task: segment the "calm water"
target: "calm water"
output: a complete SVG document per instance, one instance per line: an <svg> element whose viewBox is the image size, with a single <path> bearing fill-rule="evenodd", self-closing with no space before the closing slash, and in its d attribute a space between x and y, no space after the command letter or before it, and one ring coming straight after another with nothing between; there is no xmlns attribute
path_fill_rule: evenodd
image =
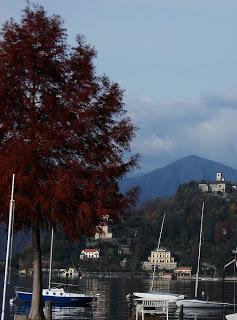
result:
<svg viewBox="0 0 237 320"><path fill-rule="evenodd" d="M133 279L122 276L118 278L85 278L80 281L80 292L87 293L91 292L100 294L99 300L88 307L54 308L53 311L53 319L73 319L88 320L92 319L103 320L128 320L129 316L129 311L128 304L125 297L129 292L136 291L146 292L149 288L150 280L137 278ZM161 290L185 294L189 297L193 297L194 287L194 281L163 281L159 280L154 284ZM203 298L205 299L222 301L222 281L200 281L199 290L200 298L203 291ZM214 310L207 311L203 310L194 311L190 310L185 316L185 319L206 319L219 320L223 319L222 311L218 312ZM12 276L12 284L8 289L7 301L14 296L14 286L17 285L26 287L30 287L32 279L29 277L24 277ZM7 308L6 320L12 320L14 312L15 314L27 313L27 306L21 305L10 308L8 303ZM235 295L235 284L232 282L225 282L225 301L232 303L234 302L233 298ZM178 311L173 309L170 313L170 319L178 319ZM0 283L2 288L3 279L3 275L0 273ZM62 282L63 278L54 280ZM228 314L234 311L229 309ZM77 281L70 281L73 283L77 283ZM47 279L45 277L45 285Z"/></svg>

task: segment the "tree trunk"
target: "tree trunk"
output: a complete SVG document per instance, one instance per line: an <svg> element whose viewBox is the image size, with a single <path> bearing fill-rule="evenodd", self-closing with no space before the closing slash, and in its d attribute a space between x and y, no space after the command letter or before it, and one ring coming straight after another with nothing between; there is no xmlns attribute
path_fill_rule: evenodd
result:
<svg viewBox="0 0 237 320"><path fill-rule="evenodd" d="M32 224L32 234L33 256L33 286L32 299L30 313L28 318L31 320L40 320L45 319L43 311L42 287L42 272L41 249L40 232L39 221L36 219Z"/></svg>

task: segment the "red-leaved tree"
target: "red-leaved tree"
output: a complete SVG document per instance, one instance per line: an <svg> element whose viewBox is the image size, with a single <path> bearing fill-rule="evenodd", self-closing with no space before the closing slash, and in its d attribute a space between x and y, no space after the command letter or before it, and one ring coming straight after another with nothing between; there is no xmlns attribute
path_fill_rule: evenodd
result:
<svg viewBox="0 0 237 320"><path fill-rule="evenodd" d="M96 74L93 60L96 55L95 50L84 41L82 37L77 36L75 48L67 45L67 35L59 16L48 16L42 7L32 8L28 7L24 10L20 23L11 20L3 24L0 41L0 221L4 222L8 221L8 206L12 173L16 173L16 182L15 199L16 203L15 218L16 229L32 230L33 250L33 295L29 319L43 319L40 235L40 230L60 225L71 239L78 239L82 235L93 233L96 225L105 213L115 218L133 203L135 196L134 190L124 195L119 192L118 180L137 165L137 156L127 157L135 129L130 119L126 117L123 100L123 92L116 83L112 83L105 76L100 77Z"/></svg>

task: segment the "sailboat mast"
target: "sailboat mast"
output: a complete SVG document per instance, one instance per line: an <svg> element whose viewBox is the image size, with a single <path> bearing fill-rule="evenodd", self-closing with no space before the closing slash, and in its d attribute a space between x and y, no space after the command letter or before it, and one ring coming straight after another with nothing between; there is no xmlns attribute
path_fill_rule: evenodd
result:
<svg viewBox="0 0 237 320"><path fill-rule="evenodd" d="M203 219L204 209L204 201L202 205L201 223L200 227L199 244L198 260L197 267L196 277L195 288L195 298L197 298L198 290L198 281L200 265L200 258L201 250L202 234Z"/></svg>
<svg viewBox="0 0 237 320"><path fill-rule="evenodd" d="M53 229L52 227L51 234L51 240L50 253L50 257L49 272L48 287L49 291L51 289L51 285L52 269L52 265L53 249L54 233Z"/></svg>
<svg viewBox="0 0 237 320"><path fill-rule="evenodd" d="M6 259L5 266L4 283L3 290L2 303L2 307L1 320L4 320L5 314L5 309L6 295L7 281L8 277L9 259L10 250L11 240L11 235L13 228L12 229L13 214L13 210L14 202L13 198L14 192L15 174L13 174L12 179L11 198L9 208L9 216L8 231L7 244Z"/></svg>
<svg viewBox="0 0 237 320"><path fill-rule="evenodd" d="M162 223L160 232L157 246L157 250L156 251L158 256L158 250L159 252L161 238L163 229L164 222L165 218L166 212L164 212ZM154 284L154 280L156 268L157 259L156 258L154 265L152 280L152 282L150 291L154 290L153 289Z"/></svg>

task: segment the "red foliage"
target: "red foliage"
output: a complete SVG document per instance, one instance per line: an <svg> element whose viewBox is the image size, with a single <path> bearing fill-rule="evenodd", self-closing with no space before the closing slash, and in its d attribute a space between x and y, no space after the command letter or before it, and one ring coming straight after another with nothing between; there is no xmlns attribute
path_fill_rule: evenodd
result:
<svg viewBox="0 0 237 320"><path fill-rule="evenodd" d="M135 128L125 114L122 91L116 83L112 83L105 77L96 76L93 60L97 53L78 35L75 49L68 46L66 33L59 16L48 17L43 7L35 9L25 8L20 24L11 20L3 26L0 44L0 187L0 221L7 220L7 208L10 192L10 181L12 172L16 174L16 214L15 221L18 228L30 228L33 220L39 219L42 227L61 224L70 238L77 238L81 235L92 232L102 215L108 214L114 218L134 202L136 193L132 190L126 197L119 192L118 180L137 165L137 156L131 157L128 161L124 160L124 154L130 150L130 142L134 136Z"/></svg>

